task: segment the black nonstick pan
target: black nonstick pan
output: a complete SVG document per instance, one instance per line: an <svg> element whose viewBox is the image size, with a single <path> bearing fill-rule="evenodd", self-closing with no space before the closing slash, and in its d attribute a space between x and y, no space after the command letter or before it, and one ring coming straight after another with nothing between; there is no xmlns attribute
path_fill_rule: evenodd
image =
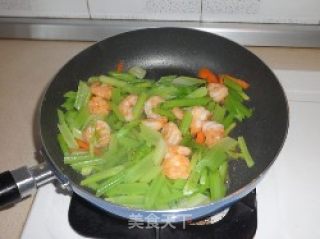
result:
<svg viewBox="0 0 320 239"><path fill-rule="evenodd" d="M134 31L121 34L104 40L93 45L80 53L67 63L57 74L48 87L43 97L40 112L40 133L43 146L42 152L46 162L42 165L31 168L23 167L10 172L5 172L0 175L0 206L24 197L40 185L56 179L69 191L77 194L98 207L110 213L128 219L130 215L140 213L144 218L152 212L163 222L169 220L173 222L180 222L184 220L187 214L188 219L195 219L218 212L234 203L254 189L273 163L282 147L286 137L288 128L288 106L285 94L278 80L269 68L256 56L241 46L222 37L209 33L190 29L174 28L154 28ZM251 86L248 91L251 100L249 105L255 109L252 117L239 125L233 135L244 135L255 162L255 167L248 169L244 161L231 161L229 169L230 185L227 196L220 200L199 207L170 210L156 211L138 210L110 203L96 196L88 190L80 185L81 176L63 163L63 156L56 139L57 133L57 109L64 101L63 94L67 91L76 89L79 81L88 79L92 75L104 74L115 68L116 64L121 59L128 67L136 65L144 67L148 73L147 78L158 78L163 75L174 74L195 75L200 67L207 67L219 73L228 73L248 81Z"/></svg>

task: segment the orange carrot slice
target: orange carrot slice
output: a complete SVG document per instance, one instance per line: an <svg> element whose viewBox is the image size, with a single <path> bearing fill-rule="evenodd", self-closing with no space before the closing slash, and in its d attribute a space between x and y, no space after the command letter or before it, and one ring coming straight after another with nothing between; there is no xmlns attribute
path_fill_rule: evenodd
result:
<svg viewBox="0 0 320 239"><path fill-rule="evenodd" d="M213 72L207 68L201 68L198 72L198 77L202 79L204 79L208 81L208 83L219 83L219 79L217 75Z"/></svg>

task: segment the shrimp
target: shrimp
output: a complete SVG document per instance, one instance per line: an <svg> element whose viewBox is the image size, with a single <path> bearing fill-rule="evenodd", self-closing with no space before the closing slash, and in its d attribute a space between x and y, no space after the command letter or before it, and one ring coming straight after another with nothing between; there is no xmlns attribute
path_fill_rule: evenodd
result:
<svg viewBox="0 0 320 239"><path fill-rule="evenodd" d="M187 179L189 176L191 170L190 163L189 159L185 156L180 154L173 154L169 157L167 157L163 160L162 167L162 171L164 175L171 179Z"/></svg>
<svg viewBox="0 0 320 239"><path fill-rule="evenodd" d="M184 115L183 109L182 111L180 108L176 107L175 106L172 110L172 112L175 116L177 119L182 120L182 119Z"/></svg>
<svg viewBox="0 0 320 239"><path fill-rule="evenodd" d="M160 115L153 112L152 109L159 105L160 103L164 102L164 99L159 96L152 96L145 102L144 106L144 110L147 117L147 118L152 119L160 119L164 121L167 121L167 118L163 116L160 116Z"/></svg>
<svg viewBox="0 0 320 239"><path fill-rule="evenodd" d="M112 87L110 85L104 84L95 83L90 86L91 93L96 96L98 96L107 100L110 100L112 95Z"/></svg>
<svg viewBox="0 0 320 239"><path fill-rule="evenodd" d="M191 109L192 119L192 121L190 126L191 134L194 135L198 132L201 131L202 126L204 121L208 120L211 115L211 113L203 107L201 106L196 106Z"/></svg>
<svg viewBox="0 0 320 239"><path fill-rule="evenodd" d="M151 128L157 131L161 130L165 124L167 122L161 121L163 120L151 119L144 119L146 120L142 120L142 123L146 126Z"/></svg>
<svg viewBox="0 0 320 239"><path fill-rule="evenodd" d="M137 102L138 96L136 95L129 95L124 99L123 99L119 106L119 109L121 113L124 117L126 121L130 121L133 120L133 108Z"/></svg>
<svg viewBox="0 0 320 239"><path fill-rule="evenodd" d="M93 136L94 137L95 135L96 139L96 147L99 148L106 146L109 142L111 138L111 130L109 126L106 122L101 120L97 120L94 125L91 125L84 129L83 134L82 132L82 137L85 142L89 143Z"/></svg>
<svg viewBox="0 0 320 239"><path fill-rule="evenodd" d="M169 157L174 154L179 154L185 156L189 156L191 153L191 149L185 146L177 145L170 145L168 148L168 152L166 154L165 158Z"/></svg>
<svg viewBox="0 0 320 239"><path fill-rule="evenodd" d="M95 96L91 98L88 105L89 107L89 112L92 114L104 116L108 114L110 110L110 107L108 102L104 99L98 96Z"/></svg>
<svg viewBox="0 0 320 239"><path fill-rule="evenodd" d="M172 145L178 145L182 140L182 134L181 132L175 123L171 122L167 122L169 123L165 124L161 132L167 144Z"/></svg>
<svg viewBox="0 0 320 239"><path fill-rule="evenodd" d="M218 83L209 83L208 85L208 89L210 97L216 102L222 102L228 95L228 89L225 85Z"/></svg>
<svg viewBox="0 0 320 239"><path fill-rule="evenodd" d="M217 143L220 139L224 137L224 126L214 121L207 121L203 123L202 130L205 136L205 144L209 146L212 146Z"/></svg>

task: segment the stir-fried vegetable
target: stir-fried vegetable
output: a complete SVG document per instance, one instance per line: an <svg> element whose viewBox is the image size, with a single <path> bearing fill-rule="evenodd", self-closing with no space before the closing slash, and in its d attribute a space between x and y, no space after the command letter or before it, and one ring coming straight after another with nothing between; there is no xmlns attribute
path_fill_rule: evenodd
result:
<svg viewBox="0 0 320 239"><path fill-rule="evenodd" d="M93 76L86 82L80 80L77 91L69 91L64 94L65 100L57 112L58 120L58 131L57 140L64 156L64 163L82 175L81 185L91 190L98 196L110 202L136 208L151 209L163 209L195 206L223 198L228 192L228 161L234 159L243 159L249 168L255 165L243 135L234 140L229 134L238 124L252 115L253 111L245 104L250 98L244 91L249 87L249 83L229 75L219 75L207 68L199 69L198 77L170 75L161 77L158 81L145 79L147 71L137 65L124 72L124 62L120 61L116 66L115 71L110 71L107 75Z"/></svg>

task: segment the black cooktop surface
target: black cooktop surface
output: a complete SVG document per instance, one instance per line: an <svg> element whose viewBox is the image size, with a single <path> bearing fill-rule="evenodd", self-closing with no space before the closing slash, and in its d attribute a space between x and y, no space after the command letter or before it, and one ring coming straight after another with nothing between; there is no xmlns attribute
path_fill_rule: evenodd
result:
<svg viewBox="0 0 320 239"><path fill-rule="evenodd" d="M241 200L232 206L230 208L227 214L219 221L213 224L207 225L195 225L188 222L184 224L177 224L159 225L155 223L144 224L130 220L124 220L111 215L94 206L75 194L73 195L69 209L69 221L72 228L78 233L86 237L95 238L108 238L112 239L129 238L142 238L147 239L151 238L180 239L198 238L205 239L231 239L235 238L240 239L250 239L254 237L256 231L257 225L256 191L254 190Z"/></svg>

